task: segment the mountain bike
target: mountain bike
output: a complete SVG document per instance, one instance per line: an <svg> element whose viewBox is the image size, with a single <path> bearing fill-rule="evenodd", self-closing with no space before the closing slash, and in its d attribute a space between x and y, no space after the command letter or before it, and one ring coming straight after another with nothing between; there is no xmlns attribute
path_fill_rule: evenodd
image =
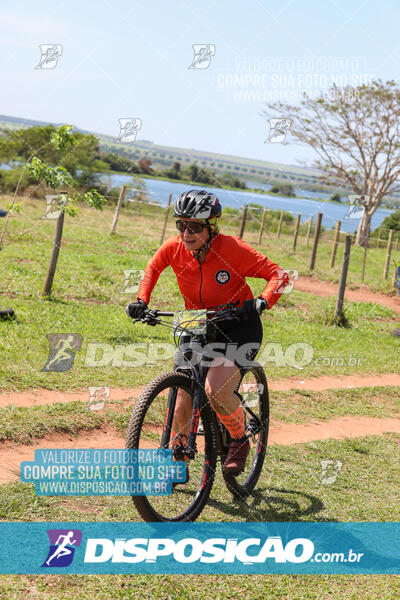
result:
<svg viewBox="0 0 400 600"><path fill-rule="evenodd" d="M172 494L156 496L132 496L133 503L143 519L150 522L163 521L193 521L199 516L207 502L213 485L218 459L222 465L226 457L230 441L229 432L219 420L208 400L204 387L209 365L214 356L210 350L213 342L209 324L224 320L238 320L241 309L231 304L225 304L212 311L185 311L178 313L147 309L143 318L134 320L153 325L161 324L173 329L175 345L180 334L186 342L178 348L175 358L174 371L160 375L145 387L134 407L128 428L126 447L130 449L148 448L157 449L171 449L173 460L184 461L188 468L187 483L172 484ZM234 392L244 408L246 435L250 443L250 450L245 469L240 473L235 475L223 472L223 478L228 489L235 497L244 498L254 489L260 476L264 461L268 438L269 420L269 400L266 376L260 364L253 360L240 369L240 380ZM192 415L184 445L181 436L171 439L171 434L177 395L183 393L192 403ZM161 317L175 317L175 322L165 321Z"/></svg>

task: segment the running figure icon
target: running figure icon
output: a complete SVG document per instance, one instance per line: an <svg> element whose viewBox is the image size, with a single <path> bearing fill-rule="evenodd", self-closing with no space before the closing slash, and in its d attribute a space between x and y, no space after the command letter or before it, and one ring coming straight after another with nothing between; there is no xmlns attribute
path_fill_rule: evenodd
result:
<svg viewBox="0 0 400 600"><path fill-rule="evenodd" d="M61 558L63 556L67 555L72 554L72 550L66 546L69 544L72 545L77 543L77 540L71 539L74 535L73 531L69 531L68 534L59 536L56 542L57 548L50 558L44 563L49 566L52 560L57 557ZM61 538L63 541L60 543Z"/></svg>
<svg viewBox="0 0 400 600"><path fill-rule="evenodd" d="M42 567L49 568L53 568L68 567L73 562L75 551L81 544L82 538L82 534L81 530L75 529L51 529L47 531L50 543L48 554Z"/></svg>
<svg viewBox="0 0 400 600"><path fill-rule="evenodd" d="M75 354L81 348L82 342L82 336L79 334L68 334L48 334L47 336L50 346L48 359L42 370L46 372L61 372L68 371L72 366L74 362Z"/></svg>

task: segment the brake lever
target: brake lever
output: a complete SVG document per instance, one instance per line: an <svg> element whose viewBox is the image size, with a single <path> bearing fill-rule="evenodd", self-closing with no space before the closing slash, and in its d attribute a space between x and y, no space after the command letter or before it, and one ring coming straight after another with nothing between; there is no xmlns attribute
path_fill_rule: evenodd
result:
<svg viewBox="0 0 400 600"><path fill-rule="evenodd" d="M155 326L161 322L157 317L157 311L148 311L144 318L143 317L142 322L146 323L151 326Z"/></svg>

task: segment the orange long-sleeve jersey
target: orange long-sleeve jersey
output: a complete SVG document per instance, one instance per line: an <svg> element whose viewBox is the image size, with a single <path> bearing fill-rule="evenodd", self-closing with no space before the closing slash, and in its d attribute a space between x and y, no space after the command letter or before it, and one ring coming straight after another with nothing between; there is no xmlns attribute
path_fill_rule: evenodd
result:
<svg viewBox="0 0 400 600"><path fill-rule="evenodd" d="M200 263L184 245L179 236L170 238L161 246L148 263L141 281L137 296L148 304L153 289L161 273L167 266L171 266L176 275L179 288L185 300L186 309L211 308L230 302L238 302L240 307L245 300L254 298L251 290L246 281L246 277L257 277L267 280L267 284L261 295L268 303L268 309L274 305L282 293L289 280L287 273L278 266L238 237L226 235L219 233L212 241L209 251L204 261Z"/></svg>

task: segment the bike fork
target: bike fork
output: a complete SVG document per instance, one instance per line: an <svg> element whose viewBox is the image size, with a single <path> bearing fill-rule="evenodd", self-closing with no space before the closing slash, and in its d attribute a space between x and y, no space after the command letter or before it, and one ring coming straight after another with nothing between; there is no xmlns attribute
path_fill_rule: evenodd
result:
<svg viewBox="0 0 400 600"><path fill-rule="evenodd" d="M161 449L167 449L170 441L173 420L174 416L177 394L177 388L170 388L168 396L168 400L166 413L163 430L161 442Z"/></svg>
<svg viewBox="0 0 400 600"><path fill-rule="evenodd" d="M192 414L189 433L188 438L188 442L186 448L185 453L190 459L194 458L196 451L196 437L199 425L201 404L203 395L203 391L202 387L198 386L196 390L193 403Z"/></svg>

